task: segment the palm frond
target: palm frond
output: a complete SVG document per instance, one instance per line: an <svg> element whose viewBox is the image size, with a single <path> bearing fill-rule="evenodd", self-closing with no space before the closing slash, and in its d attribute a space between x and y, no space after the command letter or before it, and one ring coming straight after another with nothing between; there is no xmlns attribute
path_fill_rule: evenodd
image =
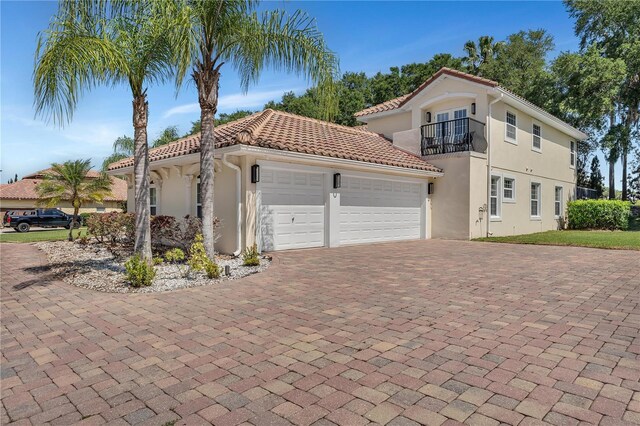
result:
<svg viewBox="0 0 640 426"><path fill-rule="evenodd" d="M246 91L251 83L256 83L264 67L291 72L305 77L310 81L318 85L318 93L324 104L324 110L328 119L334 113L337 106L336 91L334 81L338 78L339 68L337 56L326 45L323 35L318 29L314 20L301 10L289 15L283 11L277 10L264 12L261 16L255 13L237 16L231 24L234 28L228 33L229 39L225 41L224 49L221 53L221 59L232 64L239 74L242 88Z"/></svg>

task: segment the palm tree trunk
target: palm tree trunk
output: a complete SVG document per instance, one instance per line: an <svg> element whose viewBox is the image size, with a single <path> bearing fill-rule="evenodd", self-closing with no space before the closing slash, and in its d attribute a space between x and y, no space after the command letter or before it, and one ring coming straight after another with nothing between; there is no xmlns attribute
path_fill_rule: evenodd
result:
<svg viewBox="0 0 640 426"><path fill-rule="evenodd" d="M73 235L72 233L76 223L76 219L79 213L79 209L74 200L73 204L74 206L74 210L72 219L70 223L68 241L72 242L73 240Z"/></svg>
<svg viewBox="0 0 640 426"><path fill-rule="evenodd" d="M202 227L203 243L208 257L213 261L215 252L214 244L215 240L214 219L214 152L215 148L214 119L217 110L219 81L219 73L209 67L204 67L204 71L193 73L198 89L201 112L200 173L200 190L202 210Z"/></svg>
<svg viewBox="0 0 640 426"><path fill-rule="evenodd" d="M134 186L135 196L134 200L135 208L135 236L134 251L144 259L150 261L152 256L151 251L150 222L149 168L148 146L147 141L148 105L145 93L134 96L133 105L134 147Z"/></svg>
<svg viewBox="0 0 640 426"><path fill-rule="evenodd" d="M615 184L615 159L610 157L609 160L609 199L613 201L616 197Z"/></svg>
<svg viewBox="0 0 640 426"><path fill-rule="evenodd" d="M609 161L609 199L613 201L616 197L615 190L615 163L617 155L613 155L615 147L610 147L609 150L608 163ZM615 112L611 110L610 115L610 129L615 125Z"/></svg>

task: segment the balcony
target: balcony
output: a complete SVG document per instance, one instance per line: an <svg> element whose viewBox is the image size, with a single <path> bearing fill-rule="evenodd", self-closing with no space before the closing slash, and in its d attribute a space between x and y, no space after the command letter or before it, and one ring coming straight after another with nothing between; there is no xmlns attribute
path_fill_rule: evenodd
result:
<svg viewBox="0 0 640 426"><path fill-rule="evenodd" d="M483 153L487 150L487 143L484 133L485 124L476 120L469 118L460 118L457 119L428 124L421 126L421 152L423 156L471 151Z"/></svg>

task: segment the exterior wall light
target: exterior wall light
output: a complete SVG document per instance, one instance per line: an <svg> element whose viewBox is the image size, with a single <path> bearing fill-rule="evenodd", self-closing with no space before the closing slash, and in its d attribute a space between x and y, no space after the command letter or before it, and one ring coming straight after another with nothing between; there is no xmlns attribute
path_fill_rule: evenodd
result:
<svg viewBox="0 0 640 426"><path fill-rule="evenodd" d="M333 178L333 188L336 189L341 188L341 174L339 173L334 173Z"/></svg>
<svg viewBox="0 0 640 426"><path fill-rule="evenodd" d="M426 121L427 123L431 123L431 112L427 112L426 115Z"/></svg>
<svg viewBox="0 0 640 426"><path fill-rule="evenodd" d="M251 166L251 183L256 183L260 181L260 166L256 164Z"/></svg>
<svg viewBox="0 0 640 426"><path fill-rule="evenodd" d="M428 195L432 195L434 192L434 184L433 182L429 182L428 185Z"/></svg>
<svg viewBox="0 0 640 426"><path fill-rule="evenodd" d="M471 104L471 112L474 116L476 113L476 104L475 102Z"/></svg>

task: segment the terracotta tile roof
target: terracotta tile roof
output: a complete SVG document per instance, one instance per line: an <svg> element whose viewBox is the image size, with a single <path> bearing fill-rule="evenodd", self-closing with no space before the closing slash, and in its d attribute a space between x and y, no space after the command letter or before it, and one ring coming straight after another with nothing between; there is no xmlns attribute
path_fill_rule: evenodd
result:
<svg viewBox="0 0 640 426"><path fill-rule="evenodd" d="M397 109L403 102L406 99L410 96L410 94L406 94L401 96L379 104L370 107L355 113L354 116L357 117L363 116L376 113Z"/></svg>
<svg viewBox="0 0 640 426"><path fill-rule="evenodd" d="M445 74L464 79L491 87L496 87L499 85L497 82L445 67L443 67L412 92L408 94L399 97L371 107L355 113L354 116L359 117L381 112L393 110L400 108L430 84L442 75Z"/></svg>
<svg viewBox="0 0 640 426"><path fill-rule="evenodd" d="M420 170L440 172L438 168L411 154L393 147L392 143L379 134L366 130L339 125L279 111L267 109L244 118L215 128L216 148L220 148L239 144L258 147L338 158ZM199 152L200 134L195 134L149 151L150 162ZM133 166L133 158L131 157L109 165L109 171Z"/></svg>
<svg viewBox="0 0 640 426"><path fill-rule="evenodd" d="M35 200L39 198L35 188L42 180L42 176L51 170L46 169L26 176L22 179L11 184L4 184L0 185L0 199ZM127 201L127 184L124 180L114 177L110 177L112 184L112 195L105 197L105 201ZM91 179L97 177L99 173L91 170L88 175Z"/></svg>

